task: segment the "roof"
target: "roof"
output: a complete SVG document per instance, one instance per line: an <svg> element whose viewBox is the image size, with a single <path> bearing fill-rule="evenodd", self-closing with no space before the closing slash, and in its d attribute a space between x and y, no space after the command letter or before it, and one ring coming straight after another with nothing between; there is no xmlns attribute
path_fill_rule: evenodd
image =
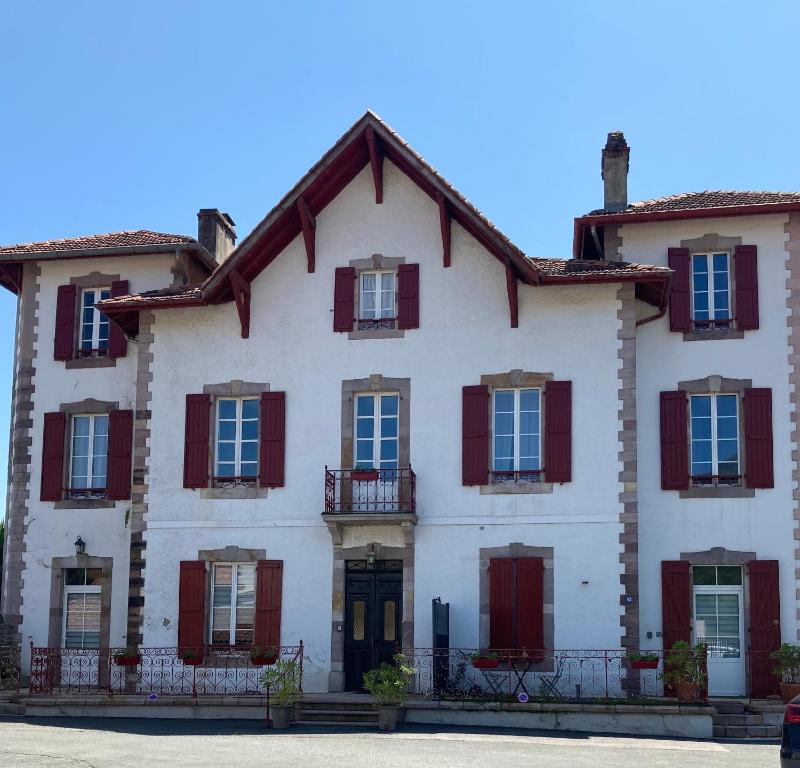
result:
<svg viewBox="0 0 800 768"><path fill-rule="evenodd" d="M192 285L176 286L148 291L137 294L124 295L98 302L98 306L103 307L107 304L112 304L116 307L124 306L142 308L162 305L167 306L182 302L192 303L196 302L202 303L201 283Z"/></svg>
<svg viewBox="0 0 800 768"><path fill-rule="evenodd" d="M155 232L147 230L134 230L54 240L32 243L27 243L5 246L0 246L0 255L16 255L52 252L116 248L127 248L137 246L148 246L196 243L195 239L189 236Z"/></svg>
<svg viewBox="0 0 800 768"><path fill-rule="evenodd" d="M683 211L705 209L783 204L800 204L800 192L736 191L704 191L678 194L632 203L624 211L612 212L600 209L589 212L589 216L603 215L623 217L636 213L655 213L671 211Z"/></svg>
<svg viewBox="0 0 800 768"><path fill-rule="evenodd" d="M660 279L672 275L672 270L660 266L619 261L610 262L595 260L572 260L537 258L532 258L533 262L539 271L545 284L550 278L564 278L559 282L574 282L578 283L599 277L606 277L616 281L627 278L638 279Z"/></svg>

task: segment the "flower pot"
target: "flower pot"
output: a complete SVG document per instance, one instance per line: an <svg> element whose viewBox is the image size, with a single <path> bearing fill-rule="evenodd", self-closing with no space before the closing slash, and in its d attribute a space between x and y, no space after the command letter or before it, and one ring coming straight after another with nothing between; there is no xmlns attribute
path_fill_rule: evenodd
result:
<svg viewBox="0 0 800 768"><path fill-rule="evenodd" d="M657 669L659 663L658 659L651 660L641 659L636 660L631 660L630 665L632 669Z"/></svg>
<svg viewBox="0 0 800 768"><path fill-rule="evenodd" d="M114 662L117 666L126 667L133 667L138 665L141 661L141 656L137 654L132 656L114 656Z"/></svg>
<svg viewBox="0 0 800 768"><path fill-rule="evenodd" d="M780 682L780 688L781 696L783 703L787 703L796 696L800 696L800 684L796 683L790 683Z"/></svg>
<svg viewBox="0 0 800 768"><path fill-rule="evenodd" d="M269 709L270 718L274 729L289 729L293 716L294 704L280 705L270 704Z"/></svg>
<svg viewBox="0 0 800 768"><path fill-rule="evenodd" d="M277 654L273 654L271 655L257 655L249 657L253 666L261 667L259 666L270 666L276 663L277 659Z"/></svg>
<svg viewBox="0 0 800 768"><path fill-rule="evenodd" d="M379 479L379 474L377 470L367 470L363 471L351 471L351 479L354 481L375 481Z"/></svg>
<svg viewBox="0 0 800 768"><path fill-rule="evenodd" d="M499 659L485 658L477 658L472 661L472 666L477 669L494 669L498 668L499 664Z"/></svg>
<svg viewBox="0 0 800 768"><path fill-rule="evenodd" d="M182 657L181 660L184 665L193 666L197 666L202 664L205 658L201 655L197 655L193 656Z"/></svg>
<svg viewBox="0 0 800 768"><path fill-rule="evenodd" d="M404 712L402 708L394 706L377 706L378 718L378 727L381 732L391 732L395 730L398 722L402 721Z"/></svg>
<svg viewBox="0 0 800 768"><path fill-rule="evenodd" d="M698 701L700 697L699 694L698 686L691 682L682 681L675 683L675 688L676 696L679 702L685 703Z"/></svg>

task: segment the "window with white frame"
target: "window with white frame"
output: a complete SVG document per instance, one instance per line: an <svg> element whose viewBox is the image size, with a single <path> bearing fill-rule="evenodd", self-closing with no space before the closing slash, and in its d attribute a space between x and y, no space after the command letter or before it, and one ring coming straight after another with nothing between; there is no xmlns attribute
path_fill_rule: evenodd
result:
<svg viewBox="0 0 800 768"><path fill-rule="evenodd" d="M209 634L211 645L251 645L253 641L255 606L255 565L251 563L213 563L212 568L211 591L211 607Z"/></svg>
<svg viewBox="0 0 800 768"><path fill-rule="evenodd" d="M101 610L101 569L68 568L64 572L64 591L62 640L64 648L91 649L100 648Z"/></svg>
<svg viewBox="0 0 800 768"><path fill-rule="evenodd" d="M220 478L256 478L258 474L259 408L259 398L218 398L216 405L216 432L215 477Z"/></svg>
<svg viewBox="0 0 800 768"><path fill-rule="evenodd" d="M359 277L359 328L382 327L394 327L396 315L395 302L396 279L394 271L361 271Z"/></svg>
<svg viewBox="0 0 800 768"><path fill-rule="evenodd" d="M89 356L95 354L102 355L107 354L109 335L109 321L106 315L101 312L94 306L97 302L110 298L110 288L89 288L83 290L81 294L81 303L79 353L84 356Z"/></svg>
<svg viewBox="0 0 800 768"><path fill-rule="evenodd" d="M730 255L726 252L714 252L712 253L696 253L692 255L692 290L693 320L696 328L729 328L732 317L730 295Z"/></svg>
<svg viewBox="0 0 800 768"><path fill-rule="evenodd" d="M397 469L399 457L399 394L370 393L356 395L355 402L356 444L356 466L386 470Z"/></svg>
<svg viewBox="0 0 800 768"><path fill-rule="evenodd" d="M492 471L502 478L502 473L534 473L541 469L541 390L537 388L515 388L513 389L494 389L493 394L493 442Z"/></svg>
<svg viewBox="0 0 800 768"><path fill-rule="evenodd" d="M71 420L71 442L69 482L70 494L81 496L102 495L105 491L107 480L108 430L109 419L107 414L74 415Z"/></svg>
<svg viewBox="0 0 800 768"><path fill-rule="evenodd" d="M719 482L727 484L738 484L740 473L739 448L739 417L738 396L734 394L706 394L704 395L692 395L690 399L691 465L692 480L694 484L713 484Z"/></svg>

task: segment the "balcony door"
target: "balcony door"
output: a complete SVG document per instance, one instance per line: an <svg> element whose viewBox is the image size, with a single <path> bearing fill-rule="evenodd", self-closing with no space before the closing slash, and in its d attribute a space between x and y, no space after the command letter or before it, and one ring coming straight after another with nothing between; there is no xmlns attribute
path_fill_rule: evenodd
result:
<svg viewBox="0 0 800 768"><path fill-rule="evenodd" d="M399 393L365 393L356 395L355 402L355 458L354 467L376 469L379 473L378 480L369 482L354 482L352 497L354 511L370 512L376 504L396 497L398 478L399 434Z"/></svg>
<svg viewBox="0 0 800 768"><path fill-rule="evenodd" d="M345 618L344 663L345 691L362 691L364 673L379 666L382 662L391 662L393 656L401 647L402 607L402 561L377 561L373 563L358 561L347 561L345 596Z"/></svg>

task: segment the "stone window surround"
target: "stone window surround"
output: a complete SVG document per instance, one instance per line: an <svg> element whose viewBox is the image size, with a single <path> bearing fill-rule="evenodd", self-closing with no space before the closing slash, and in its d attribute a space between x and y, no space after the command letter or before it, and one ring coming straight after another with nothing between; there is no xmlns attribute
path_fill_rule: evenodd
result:
<svg viewBox="0 0 800 768"><path fill-rule="evenodd" d="M729 298L732 317L735 323L736 318L735 293L735 277L734 264L736 247L742 245L742 237L727 237L715 233L696 238L681 240L680 244L682 248L688 248L690 256L690 291L694 292L691 274L691 255L695 253L716 251L729 253L729 271L730 291ZM733 327L728 329L717 329L705 331L692 330L683 334L684 341L740 339L744 337L744 332Z"/></svg>
<svg viewBox="0 0 800 768"><path fill-rule="evenodd" d="M541 389L540 408L540 443L542 450L544 446L543 428L546 404L544 389L545 383L554 379L554 374L550 372L525 372L520 369L513 369L507 373L491 374L480 375L480 383L489 387L490 393L489 405L490 411L489 426L489 459L491 472L493 453L493 390L498 389L522 388L527 387ZM553 494L553 484L549 482L531 482L521 481L513 483L488 484L480 486L479 492L483 495L524 494Z"/></svg>
<svg viewBox="0 0 800 768"><path fill-rule="evenodd" d="M95 557L84 553L70 557L53 558L51 562L51 581L48 638L48 645L52 648L61 648L63 643L62 635L64 602L64 571L69 568L101 568L100 592L101 598L100 649L111 647L110 628L113 558Z"/></svg>
<svg viewBox="0 0 800 768"><path fill-rule="evenodd" d="M685 490L679 491L679 498L753 498L756 490L745 486L746 458L743 448L744 440L744 417L742 405L743 394L745 389L752 387L752 379L730 379L715 374L702 379L678 382L678 390L686 392L687 396L694 394L738 394L739 466L743 485L732 487L690 487ZM689 460L691 458L691 410L687 408L687 427Z"/></svg>
<svg viewBox="0 0 800 768"><path fill-rule="evenodd" d="M70 487L71 443L71 416L89 414L108 414L112 411L119 409L119 401L104 401L88 398L81 401L70 403L62 403L59 407L59 412L67 414L68 418L65 433L63 479L62 487L66 488ZM64 499L54 502L54 509L115 509L116 502L106 499Z"/></svg>
<svg viewBox="0 0 800 768"><path fill-rule="evenodd" d="M389 378L379 374L371 374L367 379L342 380L341 439L341 469L351 469L355 466L354 459L354 403L356 394L383 393L398 392L400 397L398 427L398 467L403 468L410 467L410 402L411 378Z"/></svg>
<svg viewBox="0 0 800 768"><path fill-rule="evenodd" d="M334 544L332 580L331 662L329 676L329 692L344 692L344 660L346 560L366 560L368 555L372 555L377 559L389 559L402 560L402 590L403 596L401 634L401 645L403 649L414 648L414 541L412 537L406 539L406 545L402 547L384 546L376 542L356 547L344 547Z"/></svg>
<svg viewBox="0 0 800 768"><path fill-rule="evenodd" d="M209 478L214 478L214 473L216 450L216 399L227 397L260 396L261 393L270 391L270 383L263 383L249 382L241 380L232 380L227 383L203 385L203 394L211 395L210 423L209 428L210 444L208 474ZM200 498L209 499L245 499L266 498L269 489L258 485L254 487L217 488L211 487L199 489Z"/></svg>
<svg viewBox="0 0 800 768"><path fill-rule="evenodd" d="M120 275L105 274L95 271L87 275L70 278L70 283L78 288L76 299L76 320L74 332L73 350L78 349L79 336L81 321L81 310L80 299L82 289L93 288L110 287L111 283L120 279ZM65 369L79 369L116 367L117 358L107 357L99 358L75 358L65 361Z"/></svg>
<svg viewBox="0 0 800 768"><path fill-rule="evenodd" d="M490 647L490 588L489 567L491 558L520 558L533 557L542 558L544 562L543 591L544 631L544 649L553 649L555 641L554 634L554 548L530 546L516 542L504 546L483 548L479 548L479 648L485 649ZM537 666L537 671L545 672L553 670L553 658L547 658Z"/></svg>
<svg viewBox="0 0 800 768"><path fill-rule="evenodd" d="M354 295L354 313L355 317L353 330L348 333L348 339L352 340L367 339L404 338L405 331L397 328L389 329L380 328L365 330L358 330L358 325L360 294L360 278L362 272L379 269L396 271L398 266L405 263L405 257L386 257L381 254L373 254L371 258L350 260L348 265L356 271L356 287ZM397 277L395 277L395 318L397 315Z"/></svg>

